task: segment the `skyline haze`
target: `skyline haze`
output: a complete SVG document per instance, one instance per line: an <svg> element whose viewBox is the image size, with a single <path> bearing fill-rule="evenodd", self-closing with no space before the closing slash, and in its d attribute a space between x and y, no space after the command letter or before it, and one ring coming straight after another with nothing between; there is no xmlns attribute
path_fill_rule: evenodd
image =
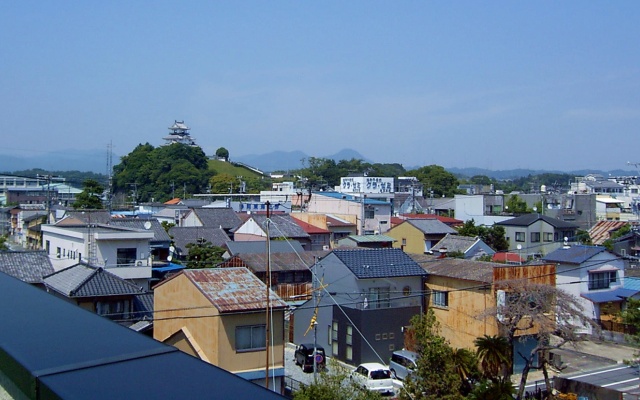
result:
<svg viewBox="0 0 640 400"><path fill-rule="evenodd" d="M115 155L126 155L142 142L160 146L174 120L183 120L208 156L223 146L234 156L298 150L313 156L324 156L349 147L378 163L400 163L408 167L434 164L460 168L561 170L594 169L629 169L626 161L640 162L635 133L640 119L640 55L637 49L640 2L470 2L267 2L79 2L48 3L25 1L6 3L0 18L3 32L0 49L6 57L0 76L3 93L0 111L9 127L1 154L26 157L53 152L104 150L111 142Z"/></svg>

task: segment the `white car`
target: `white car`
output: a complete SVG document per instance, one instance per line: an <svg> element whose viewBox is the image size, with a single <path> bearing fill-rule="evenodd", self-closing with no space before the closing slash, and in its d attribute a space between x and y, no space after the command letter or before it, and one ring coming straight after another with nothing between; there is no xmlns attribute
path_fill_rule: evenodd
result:
<svg viewBox="0 0 640 400"><path fill-rule="evenodd" d="M386 366L379 363L362 363L351 374L351 380L369 390L381 393L382 394L394 394L393 382L390 371Z"/></svg>

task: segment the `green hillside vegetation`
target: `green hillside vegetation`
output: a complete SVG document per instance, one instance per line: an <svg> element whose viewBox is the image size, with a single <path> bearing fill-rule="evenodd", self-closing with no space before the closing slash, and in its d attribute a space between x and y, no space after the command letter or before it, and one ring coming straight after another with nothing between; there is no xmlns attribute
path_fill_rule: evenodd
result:
<svg viewBox="0 0 640 400"><path fill-rule="evenodd" d="M263 176L247 168L240 166L236 166L231 163L212 159L208 161L208 165L210 170L215 172L216 175L221 174L228 174L234 176L252 177L253 178L261 179Z"/></svg>

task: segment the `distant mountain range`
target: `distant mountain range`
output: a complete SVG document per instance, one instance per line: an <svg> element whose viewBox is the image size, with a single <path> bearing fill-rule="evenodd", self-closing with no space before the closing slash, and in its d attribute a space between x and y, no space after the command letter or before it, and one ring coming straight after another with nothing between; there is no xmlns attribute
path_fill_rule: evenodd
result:
<svg viewBox="0 0 640 400"><path fill-rule="evenodd" d="M83 151L74 150L63 153L46 153L38 156L22 157L0 154L0 172L6 173L37 168L50 171L89 171L103 174L107 172L107 155L106 151L95 150ZM461 177L470 177L478 175L483 175L500 180L517 178L546 173L572 174L576 176L583 176L587 174L600 174L604 176L611 176L637 175L639 171L627 170L613 170L609 171L591 170L577 170L573 171L514 169L510 170L492 170L477 168L445 168L450 172ZM268 153L239 156L232 156L230 160L241 162L259 169L265 172L296 170L304 167L302 160L311 157L301 151L284 152L280 150ZM376 162L365 157L355 150L351 149L344 149L334 154L320 157L338 161L342 160L359 159L372 163ZM113 165L117 165L120 161L120 157L113 154ZM404 166L408 170L417 168L420 166Z"/></svg>
<svg viewBox="0 0 640 400"><path fill-rule="evenodd" d="M71 150L66 152L47 153L35 156L17 156L0 154L0 172L8 173L15 171L20 171L39 168L48 171L88 171L105 174L107 173L107 151L91 150L85 151ZM119 163L119 157L113 155L113 162L114 165Z"/></svg>
<svg viewBox="0 0 640 400"><path fill-rule="evenodd" d="M614 176L636 175L638 171L627 171L619 169L610 171L592 170L577 170L571 171L549 170L516 169L510 170L492 170L477 168L457 168L446 168L446 170L460 177L470 177L478 175L482 175L499 180L516 179L530 175L537 175L545 173L571 174L577 176L583 176L589 174L599 174L605 176L611 175ZM232 157L232 161L239 161L259 169L266 172L296 170L304 167L301 160L311 157L300 151L286 152L276 151L274 152L258 155L255 154L251 155ZM370 163L376 162L368 159L355 150L351 149L345 149L335 154L321 157L337 161L355 159L360 159ZM408 170L419 168L421 166L404 166Z"/></svg>
<svg viewBox="0 0 640 400"><path fill-rule="evenodd" d="M312 157L300 151L285 152L281 151L274 151L274 152L258 155L254 154L250 155L232 157L230 161L236 161L244 163L266 172L297 170L305 167L302 160ZM321 158L332 159L336 161L356 159L361 159L367 162L372 162L353 149L343 149L336 154L319 157Z"/></svg>

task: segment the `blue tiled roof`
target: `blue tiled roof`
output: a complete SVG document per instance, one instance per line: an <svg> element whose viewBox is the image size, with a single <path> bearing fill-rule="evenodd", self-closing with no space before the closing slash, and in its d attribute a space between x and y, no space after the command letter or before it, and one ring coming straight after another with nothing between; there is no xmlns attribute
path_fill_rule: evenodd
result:
<svg viewBox="0 0 640 400"><path fill-rule="evenodd" d="M632 277L626 276L623 279L623 286L625 289L629 289L633 290L640 291L640 278L636 277Z"/></svg>
<svg viewBox="0 0 640 400"><path fill-rule="evenodd" d="M574 245L568 248L560 248L548 254L542 258L544 261L568 264L580 264L600 253L607 250L604 247L580 245Z"/></svg>
<svg viewBox="0 0 640 400"><path fill-rule="evenodd" d="M608 291L588 293L582 293L581 296L595 303L600 303L617 301L621 301L638 293L638 290L635 290L620 288Z"/></svg>
<svg viewBox="0 0 640 400"><path fill-rule="evenodd" d="M343 264L350 269L357 278L364 279L391 277L416 276L423 276L428 274L410 257L400 249L384 248L382 249L364 249L334 250L333 254L340 259Z"/></svg>

